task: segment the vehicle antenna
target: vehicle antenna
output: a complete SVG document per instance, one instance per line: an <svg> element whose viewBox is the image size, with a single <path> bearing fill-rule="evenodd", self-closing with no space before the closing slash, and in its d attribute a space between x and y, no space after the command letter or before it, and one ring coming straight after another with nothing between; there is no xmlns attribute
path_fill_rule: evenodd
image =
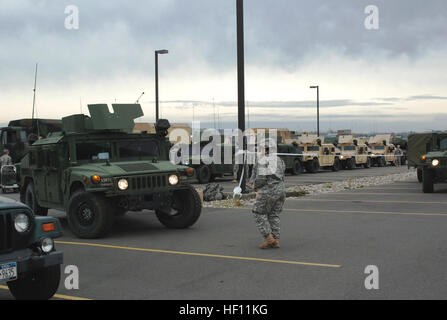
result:
<svg viewBox="0 0 447 320"><path fill-rule="evenodd" d="M32 119L34 119L35 111L35 106L36 92L37 76L38 67L38 63L36 63L34 84L33 93L33 97L32 114Z"/></svg>
<svg viewBox="0 0 447 320"><path fill-rule="evenodd" d="M145 93L146 92L142 92L138 99L136 100L135 104L138 104L139 102L139 101Z"/></svg>

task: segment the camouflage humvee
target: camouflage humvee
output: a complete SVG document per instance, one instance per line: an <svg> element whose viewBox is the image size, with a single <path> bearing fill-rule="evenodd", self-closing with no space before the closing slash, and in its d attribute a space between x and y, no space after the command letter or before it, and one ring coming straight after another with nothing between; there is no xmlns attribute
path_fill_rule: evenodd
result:
<svg viewBox="0 0 447 320"><path fill-rule="evenodd" d="M341 168L340 151L335 145L331 144L324 144L324 138L313 135L307 134L303 134L296 140L297 144L303 148L302 153L303 153L302 162L307 172L314 173L318 172L320 168L325 169L329 169L333 171L339 171Z"/></svg>
<svg viewBox="0 0 447 320"><path fill-rule="evenodd" d="M367 145L371 150L371 166L377 165L379 167L384 167L389 163L393 165L397 164L398 158L395 154L396 147L390 143L391 135L387 134L382 135L377 135L370 138Z"/></svg>
<svg viewBox="0 0 447 320"><path fill-rule="evenodd" d="M56 292L59 286L60 278L60 266L63 261L63 253L55 250L54 239L62 236L61 228L58 219L50 217L35 217L30 208L23 204L4 197L0 197L0 283L6 282L13 296L17 299L38 300L51 298Z"/></svg>
<svg viewBox="0 0 447 320"><path fill-rule="evenodd" d="M423 168L421 157L425 154L430 151L431 145L433 144L433 140L434 136L433 133L413 133L408 136L407 157L407 162L408 168L417 168L417 177L419 182L423 182L422 171L422 166Z"/></svg>
<svg viewBox="0 0 447 320"><path fill-rule="evenodd" d="M409 167L411 162L415 162L422 179L423 189L423 193L432 193L434 190L434 184L447 181L447 134L439 133L433 133L431 134L423 134L416 136L415 135L409 136L409 153L412 157L409 157ZM423 153L417 162L413 159L418 149L422 151L425 149L427 153Z"/></svg>
<svg viewBox="0 0 447 320"><path fill-rule="evenodd" d="M341 150L341 154L340 158L342 163L342 168L345 169L351 170L358 166L362 166L365 168L370 168L371 164L370 153L368 146L363 142L351 135L346 135L344 136L339 136L338 141L336 144L339 149Z"/></svg>
<svg viewBox="0 0 447 320"><path fill-rule="evenodd" d="M194 175L194 169L172 164L169 159L169 150L171 145L166 136L170 123L166 120L159 120L156 125L158 133L150 134L145 132L138 134L131 133L134 126L134 119L143 115L141 106L137 104L113 104L114 113L109 113L107 104L89 105L90 117L80 114L62 118L63 131L48 136L35 142L21 161L20 166L21 201L29 205L37 215L46 215L49 208L61 209L67 212L69 226L75 235L81 238L95 238L103 236L110 230L116 217L128 211L155 210L156 215L162 224L170 228L187 228L197 221L201 212L201 200L195 189L190 186L189 178Z"/></svg>
<svg viewBox="0 0 447 320"><path fill-rule="evenodd" d="M303 159L303 153L304 147L298 145L296 141L289 143L277 143L277 151L278 155L283 161L285 165L287 171L293 175L297 175L301 174L304 170Z"/></svg>

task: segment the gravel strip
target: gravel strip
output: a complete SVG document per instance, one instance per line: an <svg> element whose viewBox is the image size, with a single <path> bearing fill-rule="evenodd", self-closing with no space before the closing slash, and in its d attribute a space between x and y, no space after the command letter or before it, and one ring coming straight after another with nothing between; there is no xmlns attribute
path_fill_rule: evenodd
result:
<svg viewBox="0 0 447 320"><path fill-rule="evenodd" d="M286 189L287 197L294 198L310 195L338 192L348 190L352 190L364 188L371 186L384 185L391 184L396 182L413 181L417 178L415 169L411 169L407 172L403 173L369 177L351 178L341 181L319 184L299 185L291 186ZM219 208L229 208L251 206L254 202L254 194L249 194L242 199L235 201L232 199L232 195L230 195L230 199L208 202L204 202L204 207Z"/></svg>

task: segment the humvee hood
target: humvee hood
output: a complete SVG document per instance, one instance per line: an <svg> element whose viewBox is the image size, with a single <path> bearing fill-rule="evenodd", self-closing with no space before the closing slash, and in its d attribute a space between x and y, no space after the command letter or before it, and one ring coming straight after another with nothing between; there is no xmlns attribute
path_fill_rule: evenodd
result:
<svg viewBox="0 0 447 320"><path fill-rule="evenodd" d="M140 174L161 173L165 173L181 171L187 169L187 167L172 164L170 161L160 161L156 162L148 161L133 161L131 162L110 162L109 164L105 163L90 163L79 166L74 170L81 171L89 171L95 174L111 176L136 175Z"/></svg>

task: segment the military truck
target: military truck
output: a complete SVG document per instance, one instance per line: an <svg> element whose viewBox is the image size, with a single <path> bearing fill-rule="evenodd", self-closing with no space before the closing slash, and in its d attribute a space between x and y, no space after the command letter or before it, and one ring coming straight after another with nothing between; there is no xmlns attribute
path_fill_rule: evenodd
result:
<svg viewBox="0 0 447 320"><path fill-rule="evenodd" d="M341 158L341 165L343 169L351 170L357 167L362 166L365 168L370 168L371 164L370 152L368 146L363 142L356 138L352 135L345 135L343 136L339 136L336 145L341 151L340 160Z"/></svg>
<svg viewBox="0 0 447 320"><path fill-rule="evenodd" d="M183 159L182 164L186 165L194 169L196 173L196 177L199 183L205 184L215 180L216 177L224 177L225 175L229 175L233 176L234 167L233 162L226 164L224 160L224 152L225 148L231 148L232 156L233 161L234 159L235 149L234 145L217 144L217 147L221 147L221 156L220 163L206 163L201 159L201 155L203 148L210 142L206 141L202 141L199 148L200 152L200 155L193 155L193 146L188 144L187 148L189 149L189 158ZM214 155L210 154L209 156L211 157ZM192 161L196 159L199 161Z"/></svg>
<svg viewBox="0 0 447 320"><path fill-rule="evenodd" d="M371 150L371 166L377 165L379 167L383 167L389 164L395 165L397 163L398 159L395 154L396 149L394 145L390 143L391 135L389 134L385 134L381 135L378 135L370 137L368 142L368 146Z"/></svg>
<svg viewBox="0 0 447 320"><path fill-rule="evenodd" d="M428 133L426 134L413 134L409 136L409 144L408 148L409 154L409 166L415 166L418 170L418 180L422 182L424 193L430 193L434 192L434 183L446 182L447 178L447 133Z"/></svg>
<svg viewBox="0 0 447 320"><path fill-rule="evenodd" d="M307 172L314 173L318 172L320 168L325 169L329 169L333 171L339 171L341 168L341 162L340 158L341 152L337 147L332 144L324 144L324 138L309 134L303 134L296 140L297 144L303 148L302 152L303 152L302 162Z"/></svg>
<svg viewBox="0 0 447 320"><path fill-rule="evenodd" d="M10 121L7 127L0 128L0 153L3 153L3 149L8 149L14 164L22 158L26 151L27 146L35 141L40 137L44 137L52 132L57 132L61 131L61 120L43 119L21 119Z"/></svg>
<svg viewBox="0 0 447 320"><path fill-rule="evenodd" d="M170 143L166 137L170 123L166 120L160 119L156 124L157 133L132 133L135 118L141 117L143 113L140 104L112 104L114 113L110 113L107 104L88 105L90 116L79 114L66 117L62 119L63 132L51 134L35 142L21 161L20 166L21 201L30 206L37 215L46 215L49 208L60 209L67 213L69 227L76 236L82 238L97 238L103 236L109 232L116 217L124 215L128 211L154 210L159 221L168 228L186 228L192 226L198 219L201 213L201 201L198 193L190 184L190 179L194 174L194 170L185 166L175 165L169 160Z"/></svg>
<svg viewBox="0 0 447 320"><path fill-rule="evenodd" d="M297 141L293 141L290 143L277 143L277 152L279 157L283 160L286 167L286 171L291 173L293 175L298 175L302 173L305 169L303 163L303 155L304 147L298 145Z"/></svg>
<svg viewBox="0 0 447 320"><path fill-rule="evenodd" d="M417 177L419 182L423 182L422 171L422 164L421 160L422 156L430 151L430 147L433 141L433 133L413 133L408 136L407 157L407 164L408 168L417 168Z"/></svg>
<svg viewBox="0 0 447 320"><path fill-rule="evenodd" d="M60 237L62 234L60 225L57 219L50 217L36 217L28 206L4 197L0 197L0 282L6 282L13 296L17 299L35 300L51 298L56 292L59 286L60 278L60 266L63 261L63 252L56 251L53 239Z"/></svg>

